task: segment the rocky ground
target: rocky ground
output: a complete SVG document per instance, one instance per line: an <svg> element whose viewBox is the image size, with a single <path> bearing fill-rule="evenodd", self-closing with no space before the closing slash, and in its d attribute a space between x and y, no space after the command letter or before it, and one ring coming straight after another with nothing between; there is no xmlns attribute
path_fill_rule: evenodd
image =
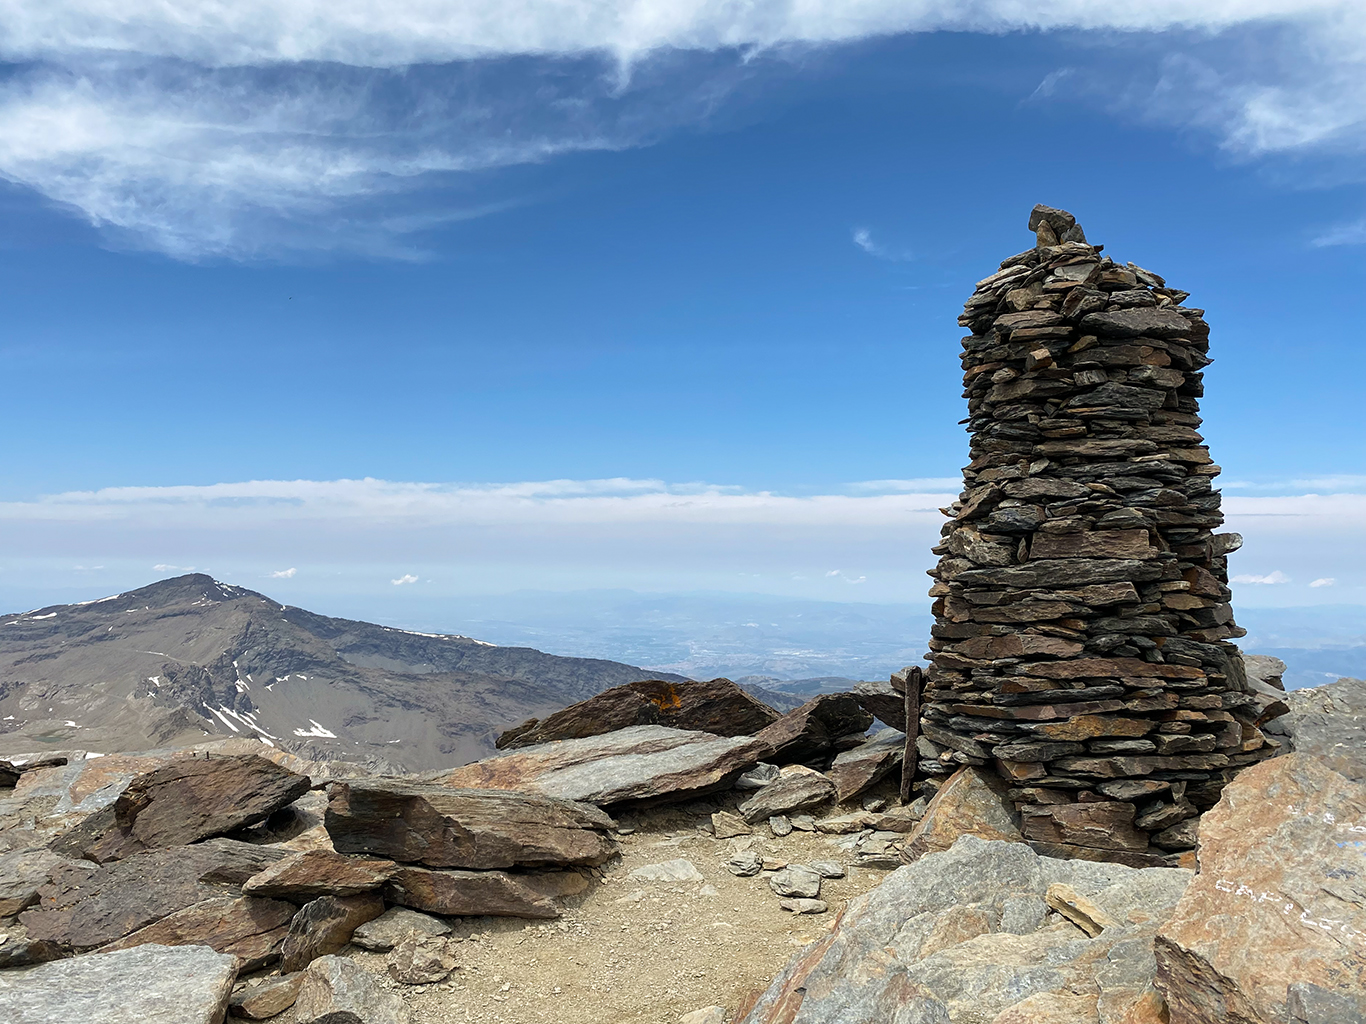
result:
<svg viewBox="0 0 1366 1024"><path fill-rule="evenodd" d="M690 693L630 685L535 728L573 732L470 767L418 777L363 776L238 739L197 749L90 758L27 759L1 772L0 863L0 1019L9 1024L219 1024L223 1016L288 1024L435 1024L439 1021L722 1024L1366 1024L1366 792L1353 757L1363 718L1362 683L1350 680L1286 698L1281 755L1236 775L1200 822L1199 851L1169 866L1134 867L1093 858L1056 859L1027 840L1012 802L991 772L967 765L929 799L899 804L902 732L864 735L873 718L854 695L826 695L786 715L761 714L752 735L728 736L655 724L665 706L697 725L752 706L742 691L712 684ZM867 692L866 703L882 707L894 694Z"/></svg>

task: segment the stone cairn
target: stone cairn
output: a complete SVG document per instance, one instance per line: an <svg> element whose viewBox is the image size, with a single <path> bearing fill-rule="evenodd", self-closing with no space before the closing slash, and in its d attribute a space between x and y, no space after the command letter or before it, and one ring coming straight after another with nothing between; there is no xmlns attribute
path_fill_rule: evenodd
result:
<svg viewBox="0 0 1366 1024"><path fill-rule="evenodd" d="M1225 556L1242 544L1237 534L1212 534L1223 522L1214 466L1197 428L1209 329L1201 310L1182 305L1188 295L1149 271L1104 257L1068 212L1038 205L1028 221L1038 245L1002 262L999 270L979 283L958 322L973 332L962 340L971 455L960 498L947 509L933 588L935 623L923 693L917 774L927 791L965 764L993 768L1021 815L1022 831L1041 853L1143 864L1177 863L1195 844L1198 815L1213 805L1234 771L1276 752L1257 726L1277 712L1274 701L1249 690L1239 649L1227 641L1246 633L1233 622Z"/></svg>

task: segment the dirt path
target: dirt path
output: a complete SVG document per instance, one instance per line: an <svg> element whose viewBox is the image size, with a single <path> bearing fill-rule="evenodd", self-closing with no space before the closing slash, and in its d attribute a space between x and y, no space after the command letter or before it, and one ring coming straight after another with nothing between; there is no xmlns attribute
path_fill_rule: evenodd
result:
<svg viewBox="0 0 1366 1024"><path fill-rule="evenodd" d="M485 1024L675 1024L684 1013L717 1004L732 1012L748 991L764 988L797 950L821 935L848 901L875 886L887 871L849 865L852 856L835 844L846 837L796 832L779 840L761 826L754 837L718 840L705 831L713 809L734 807L733 795L635 817L623 814L618 821L638 831L620 838L622 858L605 866L605 878L580 895L566 900L567 911L558 921L536 922L502 918L455 918L460 966L444 984L427 986L394 985L412 1010L413 1024L443 1024L468 1021ZM792 863L833 860L845 866L846 877L824 881L820 897L830 906L826 914L797 916L782 910L765 874L746 878L734 877L723 865L734 852L750 846L761 855ZM704 880L685 883L647 882L628 877L634 868L684 858L699 870ZM388 981L384 956L348 949L346 954ZM274 1020L292 1024L292 1012Z"/></svg>

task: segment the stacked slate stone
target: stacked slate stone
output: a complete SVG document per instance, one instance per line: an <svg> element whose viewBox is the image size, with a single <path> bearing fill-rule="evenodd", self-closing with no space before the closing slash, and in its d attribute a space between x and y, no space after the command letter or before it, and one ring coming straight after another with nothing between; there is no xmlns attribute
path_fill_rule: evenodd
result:
<svg viewBox="0 0 1366 1024"><path fill-rule="evenodd" d="M961 765L987 765L1003 778L1029 840L1044 853L1146 864L1173 863L1194 845L1198 814L1214 804L1233 771L1276 752L1258 726L1278 709L1246 684L1227 587L1226 555L1242 542L1236 534L1213 534L1223 520L1214 466L1197 428L1209 329L1200 309L1183 306L1187 294L1147 270L1102 256L1068 212L1038 206L1028 222L1038 246L1011 257L978 286L959 321L973 332L962 341L971 454L960 499L948 508L933 589L935 622L922 708L919 775L929 791Z"/></svg>

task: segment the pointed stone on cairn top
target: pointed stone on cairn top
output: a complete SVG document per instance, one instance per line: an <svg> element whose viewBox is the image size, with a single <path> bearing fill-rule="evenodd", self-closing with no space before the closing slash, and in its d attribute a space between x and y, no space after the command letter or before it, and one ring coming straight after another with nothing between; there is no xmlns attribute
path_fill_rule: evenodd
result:
<svg viewBox="0 0 1366 1024"><path fill-rule="evenodd" d="M1037 204L1032 210L1028 224L1028 230L1035 232L1037 237L1037 246L1042 247L1053 246L1066 242L1087 243L1084 231L1070 212L1041 204Z"/></svg>

